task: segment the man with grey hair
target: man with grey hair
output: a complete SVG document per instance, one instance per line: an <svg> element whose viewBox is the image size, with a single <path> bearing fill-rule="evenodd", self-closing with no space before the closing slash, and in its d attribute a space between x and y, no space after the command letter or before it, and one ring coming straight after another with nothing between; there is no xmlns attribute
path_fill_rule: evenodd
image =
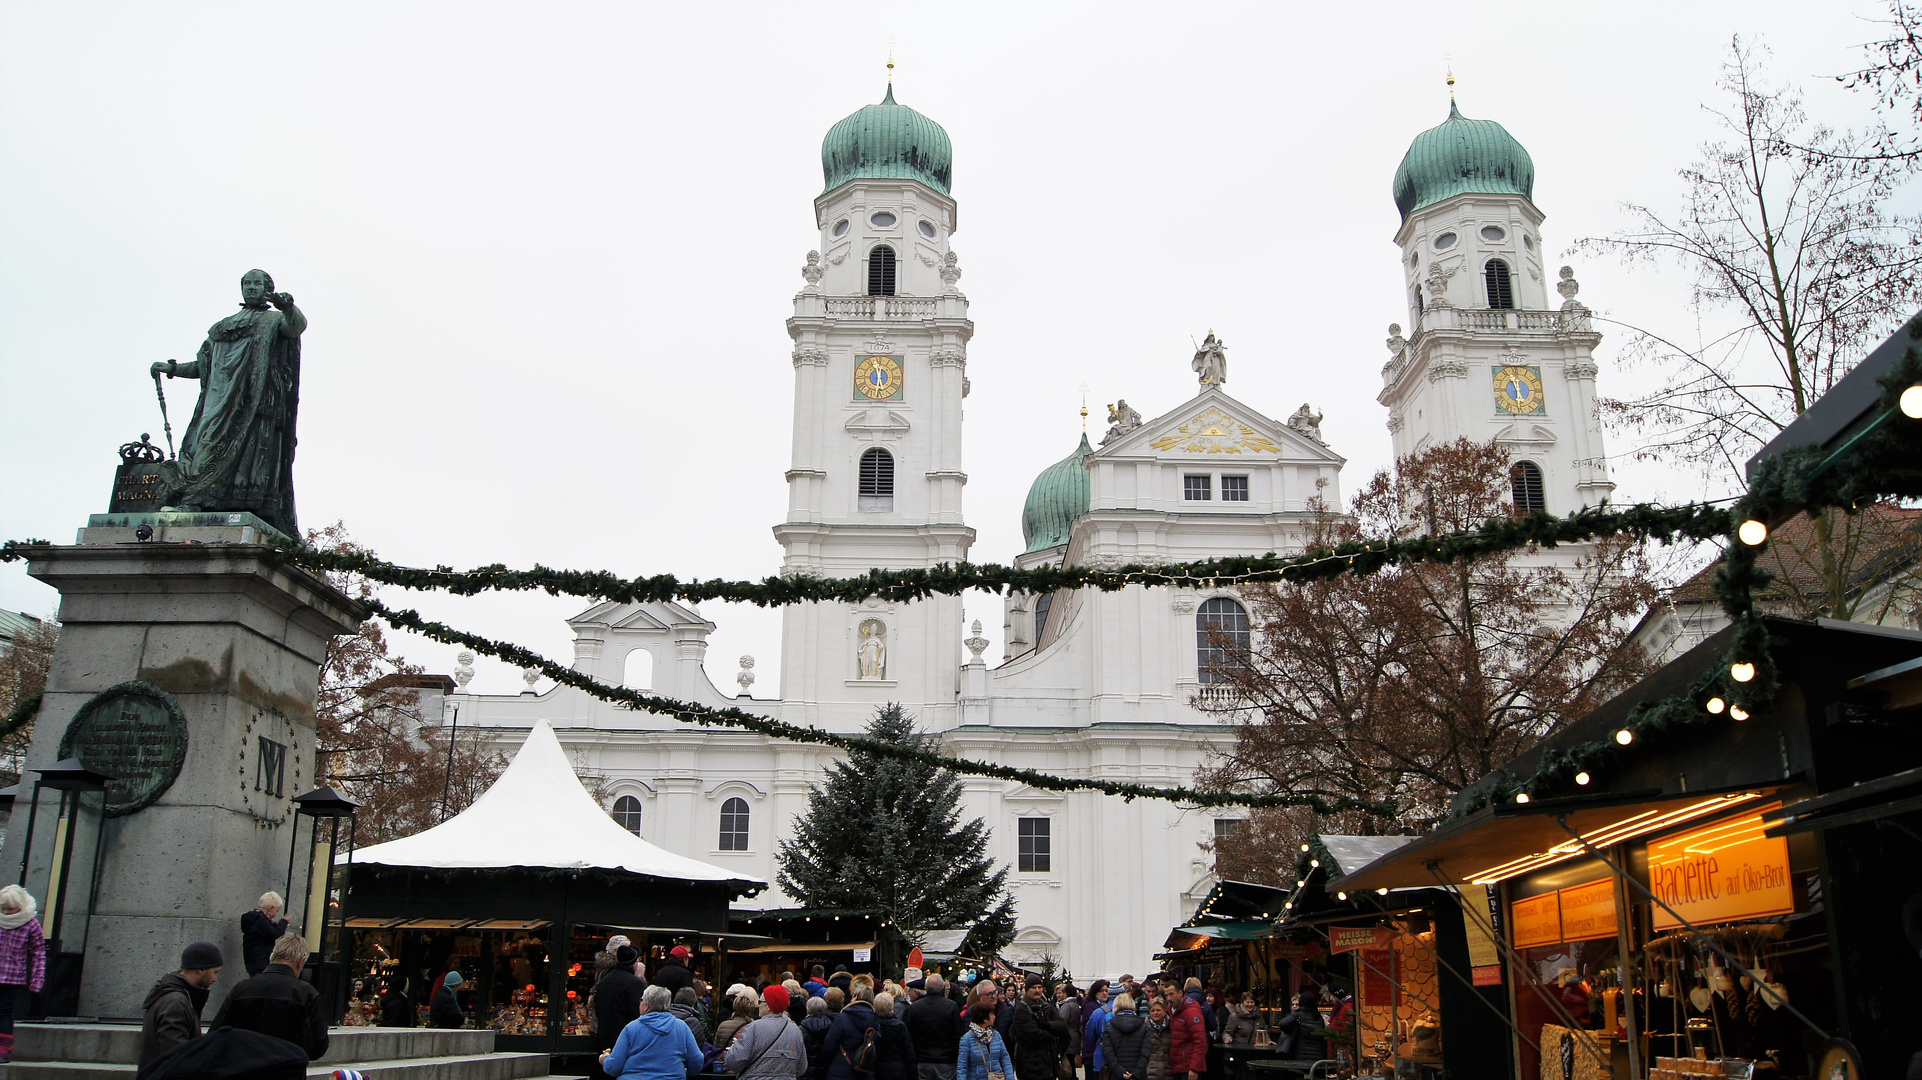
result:
<svg viewBox="0 0 1922 1080"><path fill-rule="evenodd" d="M777 982L768 986L764 992L768 1014L742 1027L727 1049L725 1061L727 1070L742 1080L798 1080L808 1067L807 1045L801 1030L788 1014L788 990Z"/></svg>
<svg viewBox="0 0 1922 1080"><path fill-rule="evenodd" d="M299 979L309 953L306 940L298 934L286 933L274 944L266 970L235 985L210 1028L229 1026L283 1039L303 1048L312 1062L325 1054L329 1044L327 1018L315 987Z"/></svg>
<svg viewBox="0 0 1922 1080"><path fill-rule="evenodd" d="M913 1002L903 1018L914 1046L919 1080L954 1080L959 1050L959 1039L967 1024L958 1003L948 996L946 982L940 974L931 974L922 980L925 994Z"/></svg>
<svg viewBox="0 0 1922 1080"><path fill-rule="evenodd" d="M268 966L274 945L288 931L288 920L281 915L284 903L279 893L268 891L259 898L256 909L246 912L241 918L243 942L243 965L248 977L258 975Z"/></svg>
<svg viewBox="0 0 1922 1080"><path fill-rule="evenodd" d="M599 1061L601 1069L607 1076L632 1080L668 1080L695 1075L702 1067L704 1058L698 1042L687 1025L670 1011L673 996L664 986L654 985L642 992L642 1013L623 1029L612 1048L602 1052Z"/></svg>

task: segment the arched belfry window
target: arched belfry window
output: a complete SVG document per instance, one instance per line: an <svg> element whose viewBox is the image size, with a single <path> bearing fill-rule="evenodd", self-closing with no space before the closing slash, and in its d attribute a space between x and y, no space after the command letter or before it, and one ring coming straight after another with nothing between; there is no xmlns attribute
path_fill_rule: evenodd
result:
<svg viewBox="0 0 1922 1080"><path fill-rule="evenodd" d="M747 802L739 797L730 797L722 804L719 828L718 849L722 851L749 851L748 841L750 813Z"/></svg>
<svg viewBox="0 0 1922 1080"><path fill-rule="evenodd" d="M643 814L642 803L632 795L624 795L617 799L611 812L614 818L621 826L637 836L641 835Z"/></svg>
<svg viewBox="0 0 1922 1080"><path fill-rule="evenodd" d="M886 449L874 447L865 451L860 458L859 471L859 508L864 511L891 511L894 491L894 459Z"/></svg>
<svg viewBox="0 0 1922 1080"><path fill-rule="evenodd" d="M1517 514L1525 514L1546 510L1543 474L1538 465L1531 461L1519 461L1512 466L1510 472L1513 505Z"/></svg>
<svg viewBox="0 0 1922 1080"><path fill-rule="evenodd" d="M1515 309L1512 281L1508 265L1502 259L1491 259L1485 265L1485 281L1489 309Z"/></svg>
<svg viewBox="0 0 1922 1080"><path fill-rule="evenodd" d="M892 247L881 244L870 251L868 267L868 296L896 296L896 255Z"/></svg>
<svg viewBox="0 0 1922 1080"><path fill-rule="evenodd" d="M1251 645L1250 625L1246 609L1235 600L1225 597L1214 597L1201 604L1197 613L1197 663L1199 681L1204 684L1230 681L1229 669L1244 662Z"/></svg>

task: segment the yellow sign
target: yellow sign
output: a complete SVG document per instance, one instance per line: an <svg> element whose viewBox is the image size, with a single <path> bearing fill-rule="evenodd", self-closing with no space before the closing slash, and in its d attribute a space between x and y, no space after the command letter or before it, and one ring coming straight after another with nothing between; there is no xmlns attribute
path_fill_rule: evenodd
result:
<svg viewBox="0 0 1922 1080"><path fill-rule="evenodd" d="M1748 815L1724 821L1681 836L1648 843L1648 867L1652 892L1689 922L1698 925L1794 913L1794 897L1786 838L1765 837L1762 813L1780 806L1777 802ZM1653 914L1655 929L1675 928L1681 924L1657 904Z"/></svg>
<svg viewBox="0 0 1922 1080"><path fill-rule="evenodd" d="M1463 912L1470 966L1477 968L1495 966L1501 963L1498 946L1490 931L1490 915L1485 904L1471 899L1465 890L1459 897Z"/></svg>
<svg viewBox="0 0 1922 1080"><path fill-rule="evenodd" d="M1513 946L1518 949L1553 944L1562 941L1559 899L1558 894L1552 892L1531 898L1513 902L1510 909Z"/></svg>
<svg viewBox="0 0 1922 1080"><path fill-rule="evenodd" d="M1613 878L1559 890L1560 914L1564 941L1577 941L1615 936L1618 929L1618 921Z"/></svg>

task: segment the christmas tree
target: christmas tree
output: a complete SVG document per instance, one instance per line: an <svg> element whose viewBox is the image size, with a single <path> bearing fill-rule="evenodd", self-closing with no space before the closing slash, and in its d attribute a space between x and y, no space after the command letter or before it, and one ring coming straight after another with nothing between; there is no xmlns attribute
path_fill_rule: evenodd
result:
<svg viewBox="0 0 1922 1080"><path fill-rule="evenodd" d="M881 910L910 941L920 945L924 932L943 929L970 929L969 946L989 955L1013 940L1013 902L1006 892L1007 867L996 867L986 853L988 828L982 818L961 822L961 784L956 774L925 762L856 752L830 768L825 784L812 788L806 812L797 818L792 839L780 842L778 885L808 909ZM866 730L867 737L927 752L935 749L935 737L917 731L911 717L897 703L882 707Z"/></svg>

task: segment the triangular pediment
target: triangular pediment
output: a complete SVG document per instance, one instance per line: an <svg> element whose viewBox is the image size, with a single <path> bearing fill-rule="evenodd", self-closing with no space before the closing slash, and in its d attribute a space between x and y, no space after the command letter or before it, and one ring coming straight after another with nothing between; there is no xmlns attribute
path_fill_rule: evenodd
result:
<svg viewBox="0 0 1922 1080"><path fill-rule="evenodd" d="M665 632L676 627L697 626L712 630L713 626L696 611L685 605L669 601L627 603L603 602L588 609L568 621L570 626L578 630L584 627L604 627L610 630L650 632Z"/></svg>
<svg viewBox="0 0 1922 1080"><path fill-rule="evenodd" d="M1097 457L1182 457L1325 462L1339 466L1345 460L1326 445L1267 416L1218 389L1209 388L1182 405L1108 441L1095 452Z"/></svg>

